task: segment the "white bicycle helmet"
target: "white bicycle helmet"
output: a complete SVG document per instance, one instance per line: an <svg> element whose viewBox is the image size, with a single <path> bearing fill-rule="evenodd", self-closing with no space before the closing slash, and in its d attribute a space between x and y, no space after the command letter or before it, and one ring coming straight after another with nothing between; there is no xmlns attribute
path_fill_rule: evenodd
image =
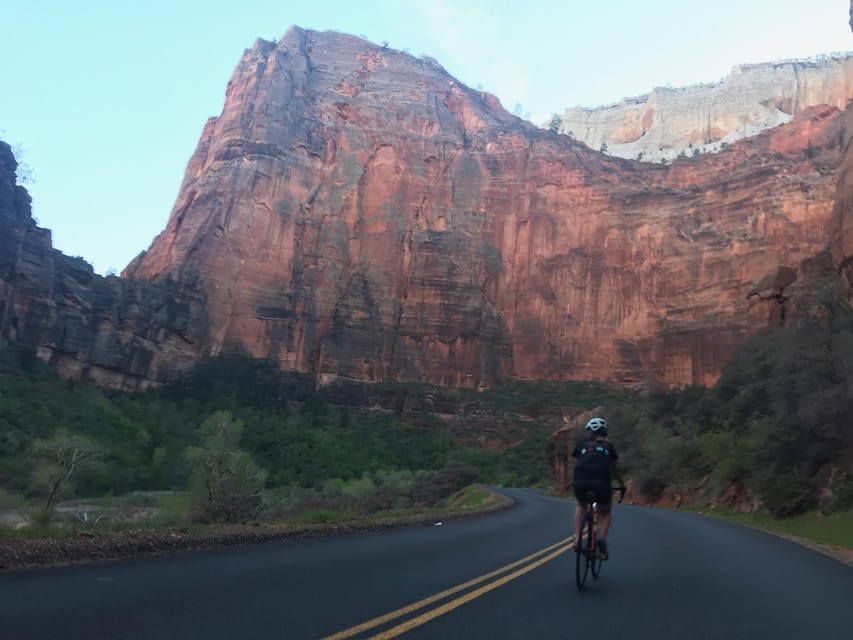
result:
<svg viewBox="0 0 853 640"><path fill-rule="evenodd" d="M589 420L586 424L585 429L594 433L601 434L607 434L608 428L607 421L601 418L596 417Z"/></svg>

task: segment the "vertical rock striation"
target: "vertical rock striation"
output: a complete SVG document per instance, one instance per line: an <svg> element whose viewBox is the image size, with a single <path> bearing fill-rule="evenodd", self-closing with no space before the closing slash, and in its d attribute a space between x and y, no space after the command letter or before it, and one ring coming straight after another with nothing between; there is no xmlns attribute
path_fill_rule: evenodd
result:
<svg viewBox="0 0 853 640"><path fill-rule="evenodd" d="M202 349L216 351L231 341L241 341L250 352L326 380L337 375L370 380L391 378L470 386L494 383L505 377L647 381L681 384L712 382L739 340L776 317L773 306L746 301L757 280L785 265L800 272L800 282L825 272L829 262L816 259L828 246L844 119L838 107L824 106L802 110L791 122L730 146L722 153L664 167L604 156L569 138L538 129L505 112L494 97L462 86L429 58L418 59L347 35L291 29L277 44L260 40L245 54L228 85L223 113L207 123L165 230L124 272L125 277L176 287L204 300L209 326Z"/></svg>
<svg viewBox="0 0 853 640"><path fill-rule="evenodd" d="M842 144L844 148L843 161L838 172L832 232L832 248L833 264L842 276L848 290L848 294L853 298L853 109L848 109L846 114ZM853 0L850 1L850 27L853 32Z"/></svg>

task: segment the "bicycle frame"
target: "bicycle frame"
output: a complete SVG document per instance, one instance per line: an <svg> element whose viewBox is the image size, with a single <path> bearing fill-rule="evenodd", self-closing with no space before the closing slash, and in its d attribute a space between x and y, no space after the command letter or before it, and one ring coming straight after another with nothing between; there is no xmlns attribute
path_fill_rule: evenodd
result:
<svg viewBox="0 0 853 640"><path fill-rule="evenodd" d="M586 581L587 575L591 571L595 580L599 577L603 561L598 552L597 546L598 534L597 529L599 517L599 506L592 491L585 494L584 509L580 530L575 532L577 538L578 550L576 557L576 580L578 589L582 590ZM624 487L612 487L612 491L620 491L619 503L624 497Z"/></svg>
<svg viewBox="0 0 853 640"><path fill-rule="evenodd" d="M590 545L588 552L591 553L595 553L597 542L597 529L599 512L598 511L598 503L594 499L594 495L590 491L587 495L586 507L583 519L589 523L590 531L589 537Z"/></svg>

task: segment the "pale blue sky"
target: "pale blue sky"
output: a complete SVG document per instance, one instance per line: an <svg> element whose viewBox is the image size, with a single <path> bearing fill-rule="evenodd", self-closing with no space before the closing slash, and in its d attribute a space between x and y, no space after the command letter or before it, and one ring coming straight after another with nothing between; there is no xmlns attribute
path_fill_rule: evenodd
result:
<svg viewBox="0 0 853 640"><path fill-rule="evenodd" d="M853 49L853 37L847 24L849 0L717 0L708 3L683 0L515 0L252 0L248 2L205 0L148 0L140 2L81 0L4 1L0 42L0 137L19 147L35 178L28 185L40 225L53 229L54 246L67 254L84 256L99 271L120 270L164 228L187 164L207 118L221 112L226 84L241 55L257 37L280 38L290 25L351 33L419 55L431 55L462 82L494 92L509 111L519 102L535 123L568 106L594 106L645 93L659 85L679 86L719 80L736 64L794 58Z"/></svg>

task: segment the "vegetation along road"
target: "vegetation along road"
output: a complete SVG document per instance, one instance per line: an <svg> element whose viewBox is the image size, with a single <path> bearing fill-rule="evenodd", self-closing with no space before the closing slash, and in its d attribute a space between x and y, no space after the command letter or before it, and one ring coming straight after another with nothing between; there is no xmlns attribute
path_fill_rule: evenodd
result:
<svg viewBox="0 0 853 640"><path fill-rule="evenodd" d="M519 506L495 515L418 528L136 559L100 564L11 571L0 574L0 638L228 638L518 638L585 637L599 629L603 638L849 638L853 625L853 569L830 558L763 532L695 515L623 505L616 506L610 561L599 578L579 593L574 584L573 555L569 547L571 502L525 490L512 490Z"/></svg>

